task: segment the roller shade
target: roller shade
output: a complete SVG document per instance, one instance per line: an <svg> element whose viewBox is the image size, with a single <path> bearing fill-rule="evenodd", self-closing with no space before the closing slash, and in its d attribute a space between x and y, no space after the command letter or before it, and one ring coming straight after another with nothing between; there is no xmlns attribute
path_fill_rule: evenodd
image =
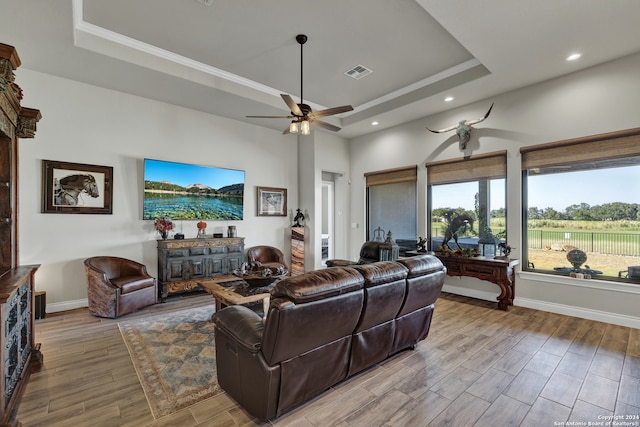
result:
<svg viewBox="0 0 640 427"><path fill-rule="evenodd" d="M367 187L379 185L391 184L405 182L417 182L417 164L412 166L365 173L366 183Z"/></svg>
<svg viewBox="0 0 640 427"><path fill-rule="evenodd" d="M539 145L524 147L520 148L522 168L524 170L554 166L575 164L580 163L636 156L640 156L640 127L634 129L585 137Z"/></svg>
<svg viewBox="0 0 640 427"><path fill-rule="evenodd" d="M496 152L456 159L426 163L428 185L446 184L491 179L506 178L506 150L504 151Z"/></svg>

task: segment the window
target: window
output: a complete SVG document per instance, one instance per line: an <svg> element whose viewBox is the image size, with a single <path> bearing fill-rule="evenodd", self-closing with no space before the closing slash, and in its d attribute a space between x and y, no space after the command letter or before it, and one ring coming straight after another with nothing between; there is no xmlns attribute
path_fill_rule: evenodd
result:
<svg viewBox="0 0 640 427"><path fill-rule="evenodd" d="M506 199L505 195L506 185L506 151L439 162L427 163L428 195L428 221L429 227L427 243L430 250L438 251L445 242L452 251L460 250L473 251L479 248L479 242L490 242L496 245L506 241ZM452 238L446 243L446 238Z"/></svg>
<svg viewBox="0 0 640 427"><path fill-rule="evenodd" d="M522 148L523 204L524 255L528 262L522 265L525 270L578 277L640 283L640 128L626 131Z"/></svg>
<svg viewBox="0 0 640 427"><path fill-rule="evenodd" d="M386 237L387 232L392 231L392 237L398 245L402 254L407 250L415 250L417 242L417 166L373 172L365 174L367 189L367 240L374 240L377 229L383 229L385 234L382 238Z"/></svg>

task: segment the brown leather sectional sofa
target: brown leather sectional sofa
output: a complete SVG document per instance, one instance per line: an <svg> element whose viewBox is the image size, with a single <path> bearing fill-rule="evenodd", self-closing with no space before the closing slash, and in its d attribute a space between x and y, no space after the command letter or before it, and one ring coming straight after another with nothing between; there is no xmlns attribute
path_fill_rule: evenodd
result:
<svg viewBox="0 0 640 427"><path fill-rule="evenodd" d="M412 348L428 335L435 303L440 293L447 270L435 256L423 255L418 257L347 267L333 267L288 278L279 282L271 292L271 302L265 322L246 306L233 306L225 308L214 314L213 321L216 327L216 351L217 373L220 386L250 414L264 420L277 417L334 385L404 349Z"/></svg>

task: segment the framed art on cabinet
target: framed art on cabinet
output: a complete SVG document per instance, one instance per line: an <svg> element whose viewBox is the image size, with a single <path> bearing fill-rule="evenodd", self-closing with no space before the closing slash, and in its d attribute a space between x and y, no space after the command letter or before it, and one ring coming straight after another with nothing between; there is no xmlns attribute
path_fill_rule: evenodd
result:
<svg viewBox="0 0 640 427"><path fill-rule="evenodd" d="M42 160L42 213L94 214L112 214L113 186L113 167L44 160Z"/></svg>
<svg viewBox="0 0 640 427"><path fill-rule="evenodd" d="M257 196L258 216L287 216L287 189L281 188L257 187Z"/></svg>

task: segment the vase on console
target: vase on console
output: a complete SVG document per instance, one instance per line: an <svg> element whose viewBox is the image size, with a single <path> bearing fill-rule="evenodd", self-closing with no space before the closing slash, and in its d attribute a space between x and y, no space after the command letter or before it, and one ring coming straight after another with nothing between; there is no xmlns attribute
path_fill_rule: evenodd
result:
<svg viewBox="0 0 640 427"><path fill-rule="evenodd" d="M167 216L161 216L163 217L156 218L154 222L154 227L160 234L163 240L166 240L168 236L168 232L173 229L173 223Z"/></svg>

